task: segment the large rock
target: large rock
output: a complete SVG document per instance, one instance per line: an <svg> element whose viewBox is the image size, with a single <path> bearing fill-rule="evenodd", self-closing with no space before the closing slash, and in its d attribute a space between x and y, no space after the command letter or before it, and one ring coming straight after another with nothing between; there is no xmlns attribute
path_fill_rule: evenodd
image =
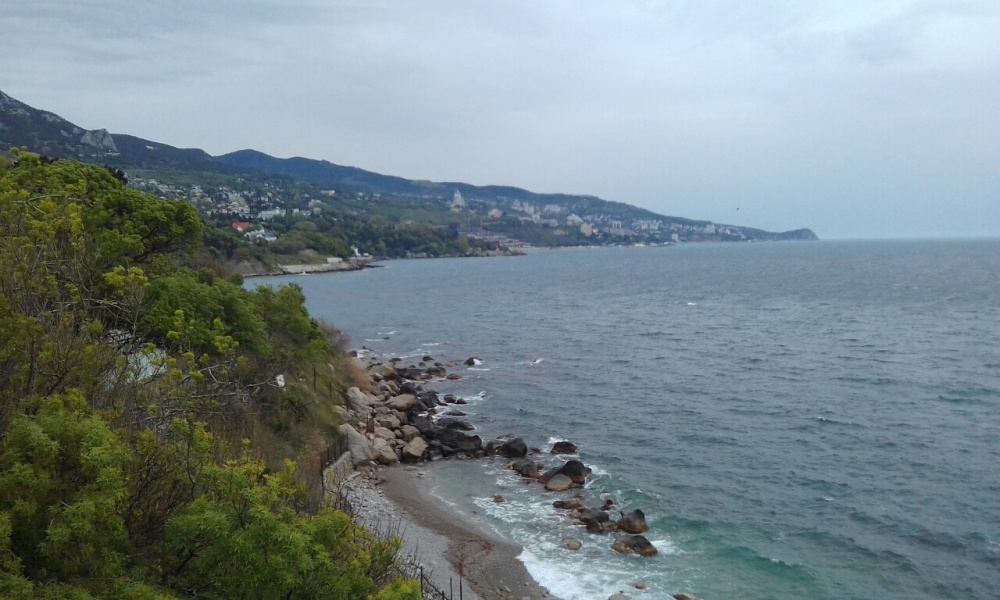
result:
<svg viewBox="0 0 1000 600"><path fill-rule="evenodd" d="M388 429L392 430L399 429L401 425L400 421L395 415L391 414L387 414L379 417L376 419L376 423L381 426Z"/></svg>
<svg viewBox="0 0 1000 600"><path fill-rule="evenodd" d="M437 425L458 431L470 431L475 430L475 427L469 422L453 417L443 417L437 421Z"/></svg>
<svg viewBox="0 0 1000 600"><path fill-rule="evenodd" d="M554 444L551 450L551 454L576 454L577 450L576 445L571 442L567 441L559 441Z"/></svg>
<svg viewBox="0 0 1000 600"><path fill-rule="evenodd" d="M346 397L350 404L349 408L356 410L362 407L369 407L378 403L378 400L374 397L366 394L356 387L350 387L346 393Z"/></svg>
<svg viewBox="0 0 1000 600"><path fill-rule="evenodd" d="M417 403L417 396L410 394L402 394L391 399L387 404L388 408L406 413L416 407Z"/></svg>
<svg viewBox="0 0 1000 600"><path fill-rule="evenodd" d="M364 464L376 459L376 453L371 441L348 424L342 424L338 429L341 434L346 437L348 449L351 454L353 464L356 466Z"/></svg>
<svg viewBox="0 0 1000 600"><path fill-rule="evenodd" d="M633 534L638 534L648 531L648 526L645 519L644 514L641 510L637 509L627 513L621 513L621 519L618 520L617 525L618 529Z"/></svg>
<svg viewBox="0 0 1000 600"><path fill-rule="evenodd" d="M684 593L678 593L673 595L674 600L699 600L696 596L690 594Z"/></svg>
<svg viewBox="0 0 1000 600"><path fill-rule="evenodd" d="M576 551L581 549L582 543L578 540L574 538L570 537L564 537L562 541L562 546L567 549L572 551Z"/></svg>
<svg viewBox="0 0 1000 600"><path fill-rule="evenodd" d="M395 464L398 460L394 447L388 442L380 438L376 438L372 442L373 447L377 455L375 460L380 464L389 466Z"/></svg>
<svg viewBox="0 0 1000 600"><path fill-rule="evenodd" d="M389 363L375 365L369 369L369 372L374 378L384 380L393 380L399 377L393 364Z"/></svg>
<svg viewBox="0 0 1000 600"><path fill-rule="evenodd" d="M536 463L530 459L524 458L513 462L511 468L525 478L538 479L541 477Z"/></svg>
<svg viewBox="0 0 1000 600"><path fill-rule="evenodd" d="M546 490L550 491L559 492L567 490L573 485L573 481L568 476L560 474L556 474L545 483Z"/></svg>
<svg viewBox="0 0 1000 600"><path fill-rule="evenodd" d="M609 596L608 600L630 600L630 597L623 592L621 592L621 591L617 593L610 596Z"/></svg>
<svg viewBox="0 0 1000 600"><path fill-rule="evenodd" d="M405 379L414 380L420 379L424 375L424 371L418 367L409 366L411 367L396 368L396 370L399 376Z"/></svg>
<svg viewBox="0 0 1000 600"><path fill-rule="evenodd" d="M610 516L608 513L598 509L589 508L582 511L579 517L580 521L586 524L591 522L602 523L608 522L610 520Z"/></svg>
<svg viewBox="0 0 1000 600"><path fill-rule="evenodd" d="M474 357L470 357L463 362L467 366L475 366L479 364L482 364L482 360L478 358Z"/></svg>
<svg viewBox="0 0 1000 600"><path fill-rule="evenodd" d="M523 439L519 437L517 437L502 444L496 452L500 455L509 458L517 458L526 456L528 451L527 445Z"/></svg>
<svg viewBox="0 0 1000 600"><path fill-rule="evenodd" d="M553 502L553 506L558 509L571 510L579 509L583 508L583 500L581 496L576 496L566 500L558 500Z"/></svg>
<svg viewBox="0 0 1000 600"><path fill-rule="evenodd" d="M415 437L403 447L402 452L403 460L414 462L421 459L428 448L428 444L420 437Z"/></svg>
<svg viewBox="0 0 1000 600"><path fill-rule="evenodd" d="M420 431L415 427L411 425L403 425L400 429L403 435L402 439L406 442L409 442L416 438L420 436Z"/></svg>
<svg viewBox="0 0 1000 600"><path fill-rule="evenodd" d="M612 549L617 552L622 554L626 554L630 552L643 556L651 556L657 554L657 549L650 543L648 539L641 535L620 536L612 545Z"/></svg>
<svg viewBox="0 0 1000 600"><path fill-rule="evenodd" d="M590 468L585 467L583 463L577 460L569 460L560 470L561 473L569 477L573 482L581 485L585 483L587 478L592 472Z"/></svg>
<svg viewBox="0 0 1000 600"><path fill-rule="evenodd" d="M377 425L374 429L374 434L375 438L380 438L387 441L390 441L396 438L395 433L391 430Z"/></svg>

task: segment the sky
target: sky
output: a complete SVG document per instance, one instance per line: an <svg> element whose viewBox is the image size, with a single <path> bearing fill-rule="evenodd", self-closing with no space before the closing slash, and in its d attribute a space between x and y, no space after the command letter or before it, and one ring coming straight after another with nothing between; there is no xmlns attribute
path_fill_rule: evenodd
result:
<svg viewBox="0 0 1000 600"><path fill-rule="evenodd" d="M7 3L0 12L0 90L36 108L52 111L86 129L102 128L218 155L250 147L278 157L303 156L409 178L518 186L534 191L591 194L670 215L782 231L809 226L822 238L1000 237L1000 0L614 0L33 0Z"/></svg>

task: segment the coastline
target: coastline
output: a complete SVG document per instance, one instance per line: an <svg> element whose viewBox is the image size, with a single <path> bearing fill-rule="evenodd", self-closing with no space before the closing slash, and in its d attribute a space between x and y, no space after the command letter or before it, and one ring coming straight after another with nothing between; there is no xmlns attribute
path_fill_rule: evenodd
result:
<svg viewBox="0 0 1000 600"><path fill-rule="evenodd" d="M463 599L478 600L559 600L532 578L518 557L522 548L460 515L436 499L431 492L431 481L424 475L434 467L432 462L417 466L396 466L379 469L377 485L356 475L349 478L342 491L351 503L362 523L376 529L388 527L404 539L402 554L411 556L425 568L424 575L441 590L453 590L455 598L459 598L460 581Z"/></svg>

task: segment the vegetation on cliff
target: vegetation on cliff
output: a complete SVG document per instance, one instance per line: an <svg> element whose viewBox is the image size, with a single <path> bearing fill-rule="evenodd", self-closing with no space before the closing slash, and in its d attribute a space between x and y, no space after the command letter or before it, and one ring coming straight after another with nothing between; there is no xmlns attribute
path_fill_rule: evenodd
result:
<svg viewBox="0 0 1000 600"><path fill-rule="evenodd" d="M349 377L347 363L337 349L339 333L309 318L298 287L248 291L219 267L202 245L203 226L191 204L158 199L127 187L107 169L66 160L49 162L23 151L0 159L0 594L5 598L340 598L419 599L415 582L398 578L394 564L399 541L374 536L326 504L321 491L318 455L335 435L335 407Z"/></svg>

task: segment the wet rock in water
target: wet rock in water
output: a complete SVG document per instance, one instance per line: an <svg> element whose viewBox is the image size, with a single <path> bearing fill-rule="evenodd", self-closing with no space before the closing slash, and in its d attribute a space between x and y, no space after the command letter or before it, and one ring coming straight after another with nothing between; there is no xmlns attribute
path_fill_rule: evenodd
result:
<svg viewBox="0 0 1000 600"><path fill-rule="evenodd" d="M634 585L635 588L639 590L644 590L649 588L649 584L646 582L636 582Z"/></svg>
<svg viewBox="0 0 1000 600"><path fill-rule="evenodd" d="M512 469L523 477L533 479L540 479L540 474L536 464L530 459L525 458L515 461L511 466Z"/></svg>
<svg viewBox="0 0 1000 600"><path fill-rule="evenodd" d="M457 397L452 394L446 394L443 398L443 402L447 404L454 404L457 398Z"/></svg>
<svg viewBox="0 0 1000 600"><path fill-rule="evenodd" d="M545 484L546 490L558 492L568 490L573 484L572 480L567 475L557 474L548 480Z"/></svg>
<svg viewBox="0 0 1000 600"><path fill-rule="evenodd" d="M458 374L449 374L444 377L448 380L458 380L462 379L462 376Z"/></svg>
<svg viewBox="0 0 1000 600"><path fill-rule="evenodd" d="M566 500L557 500L553 502L553 506L558 509L571 510L579 509L583 508L583 500L581 496L576 496Z"/></svg>
<svg viewBox="0 0 1000 600"><path fill-rule="evenodd" d="M427 367L424 372L428 375L434 377L443 377L446 375L446 371L443 367L435 366Z"/></svg>
<svg viewBox="0 0 1000 600"><path fill-rule="evenodd" d="M628 535L618 537L612 545L612 549L618 553L625 554L632 552L641 556L651 556L657 554L657 549L650 543L648 539L641 535Z"/></svg>
<svg viewBox="0 0 1000 600"><path fill-rule="evenodd" d="M404 393L412 394L416 395L420 390L420 386L416 382L407 380L402 382L399 386L399 390Z"/></svg>
<svg viewBox="0 0 1000 600"><path fill-rule="evenodd" d="M467 416L467 414L460 410L454 409L446 412L443 414L446 416L460 417Z"/></svg>
<svg viewBox="0 0 1000 600"><path fill-rule="evenodd" d="M492 499L493 503L503 503L505 502L505 498L501 495L494 495Z"/></svg>
<svg viewBox="0 0 1000 600"><path fill-rule="evenodd" d="M455 404L460 405L464 405L468 404L467 400L465 398L459 397L455 399Z"/></svg>
<svg viewBox="0 0 1000 600"><path fill-rule="evenodd" d="M405 379L414 380L420 379L424 372L423 370L418 367L410 366L409 367L397 368L396 370L399 376Z"/></svg>
<svg viewBox="0 0 1000 600"><path fill-rule="evenodd" d="M475 366L478 364L482 364L482 363L481 359L474 357L470 357L464 361L464 365L469 366Z"/></svg>
<svg viewBox="0 0 1000 600"><path fill-rule="evenodd" d="M503 444L505 440L490 440L484 447L484 454L487 456L493 456L497 455L498 450Z"/></svg>
<svg viewBox="0 0 1000 600"><path fill-rule="evenodd" d="M560 470L561 473L569 477L573 482L581 485L585 483L588 476L591 474L592 470L584 465L583 463L577 460L570 460Z"/></svg>
<svg viewBox="0 0 1000 600"><path fill-rule="evenodd" d="M610 498L605 498L602 507L603 510L608 510L614 506L615 502L612 498L608 497Z"/></svg>
<svg viewBox="0 0 1000 600"><path fill-rule="evenodd" d="M630 600L630 597L628 595L624 594L625 593L621 591L617 593L610 596L608 600Z"/></svg>
<svg viewBox="0 0 1000 600"><path fill-rule="evenodd" d="M582 542L574 538L570 537L564 537L562 540L562 546L567 549L573 551L579 551L582 547Z"/></svg>
<svg viewBox="0 0 1000 600"><path fill-rule="evenodd" d="M699 600L696 596L690 594L684 593L678 593L673 595L674 600Z"/></svg>
<svg viewBox="0 0 1000 600"><path fill-rule="evenodd" d="M471 431L476 429L471 423L455 418L445 417L438 420L437 424L448 429L459 431Z"/></svg>
<svg viewBox="0 0 1000 600"><path fill-rule="evenodd" d="M526 444L522 438L518 437L503 443L498 450L497 453L502 456L509 458L517 458L526 456L528 450Z"/></svg>
<svg viewBox="0 0 1000 600"><path fill-rule="evenodd" d="M559 441L554 444L550 452L553 454L575 454L578 450L576 446L572 442L566 441Z"/></svg>
<svg viewBox="0 0 1000 600"><path fill-rule="evenodd" d="M424 355L426 356L423 356L422 360L426 362L433 362L434 360L434 358L433 357L429 355Z"/></svg>
<svg viewBox="0 0 1000 600"><path fill-rule="evenodd" d="M580 512L578 520L586 524L592 522L601 523L610 522L610 515L607 513L598 509L590 508L586 508Z"/></svg>
<svg viewBox="0 0 1000 600"><path fill-rule="evenodd" d="M649 529L645 519L644 514L641 510L637 509L627 513L621 513L621 518L617 523L618 529L633 534L637 534L645 532Z"/></svg>

